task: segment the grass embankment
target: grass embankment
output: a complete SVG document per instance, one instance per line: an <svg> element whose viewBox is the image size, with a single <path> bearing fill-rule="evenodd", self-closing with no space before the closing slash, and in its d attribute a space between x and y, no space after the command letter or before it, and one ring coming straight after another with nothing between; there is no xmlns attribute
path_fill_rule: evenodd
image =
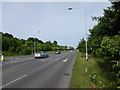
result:
<svg viewBox="0 0 120 90"><path fill-rule="evenodd" d="M74 66L71 80L70 84L70 88L102 88L107 87L107 88L111 86L111 82L110 81L106 79L104 74L101 70L97 65L96 58L95 58L91 56L89 56L89 60L87 62L85 59L85 54L79 52L78 51L77 56Z"/></svg>
<svg viewBox="0 0 120 90"><path fill-rule="evenodd" d="M46 53L55 53L55 51L46 51Z"/></svg>
<svg viewBox="0 0 120 90"><path fill-rule="evenodd" d="M18 56L29 56L27 55L23 55L22 53L22 55L12 52L3 51L2 53L5 57ZM44 51L47 53L54 53L56 51ZM34 54L30 54L28 55L32 55Z"/></svg>
<svg viewBox="0 0 120 90"><path fill-rule="evenodd" d="M21 55L14 52L7 51L3 51L2 53L5 57L18 56L29 56L27 55L25 55L21 54ZM51 53L55 53L55 51L45 51L45 52L50 54ZM68 51L69 50L66 50L62 52ZM29 54L29 55L33 55L34 54Z"/></svg>
<svg viewBox="0 0 120 90"><path fill-rule="evenodd" d="M24 56L19 54L18 54L14 52L8 51L2 51L2 55L4 55L4 57L8 57L15 56Z"/></svg>

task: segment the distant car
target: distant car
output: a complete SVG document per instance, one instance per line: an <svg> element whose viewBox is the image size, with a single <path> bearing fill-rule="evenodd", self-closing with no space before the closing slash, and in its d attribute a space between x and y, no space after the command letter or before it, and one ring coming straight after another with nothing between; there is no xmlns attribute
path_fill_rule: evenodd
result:
<svg viewBox="0 0 120 90"><path fill-rule="evenodd" d="M45 51L41 51L37 53L35 53L34 57L36 58L34 59L40 58L44 58L49 56L49 54L44 52Z"/></svg>
<svg viewBox="0 0 120 90"><path fill-rule="evenodd" d="M55 54L61 54L61 51L60 50L56 50Z"/></svg>

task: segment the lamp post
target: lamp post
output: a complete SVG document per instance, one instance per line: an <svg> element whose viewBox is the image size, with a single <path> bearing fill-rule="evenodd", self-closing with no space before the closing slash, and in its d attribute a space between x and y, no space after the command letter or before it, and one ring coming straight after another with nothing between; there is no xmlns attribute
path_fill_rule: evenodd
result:
<svg viewBox="0 0 120 90"><path fill-rule="evenodd" d="M35 36L34 38L34 55L35 53Z"/></svg>
<svg viewBox="0 0 120 90"><path fill-rule="evenodd" d="M34 55L36 50L35 41L35 35L34 37ZM39 33L40 33L40 31L36 32Z"/></svg>
<svg viewBox="0 0 120 90"><path fill-rule="evenodd" d="M81 9L81 8L85 10L85 24L86 36L86 61L88 61L88 53L87 40L87 22L86 17L87 19L86 14L86 8L84 7L75 8L69 7L68 10L77 9Z"/></svg>

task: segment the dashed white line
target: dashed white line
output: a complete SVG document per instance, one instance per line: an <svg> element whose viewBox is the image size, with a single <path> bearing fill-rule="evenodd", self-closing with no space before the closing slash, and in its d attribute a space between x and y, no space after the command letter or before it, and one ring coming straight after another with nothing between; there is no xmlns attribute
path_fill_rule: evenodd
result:
<svg viewBox="0 0 120 90"><path fill-rule="evenodd" d="M38 70L44 67L45 67L53 62L55 61L53 61L49 63L42 66L38 68Z"/></svg>
<svg viewBox="0 0 120 90"><path fill-rule="evenodd" d="M52 61L49 63L38 68L38 70L44 67L45 67L50 64L54 62L59 60L60 58L55 59L57 60Z"/></svg>
<svg viewBox="0 0 120 90"><path fill-rule="evenodd" d="M26 75L24 75L20 77L6 84L1 87L0 88L6 87L7 86L23 78L24 77L28 76Z"/></svg>
<svg viewBox="0 0 120 90"><path fill-rule="evenodd" d="M63 62L67 62L68 58L67 57L64 61L63 59Z"/></svg>
<svg viewBox="0 0 120 90"><path fill-rule="evenodd" d="M42 61L47 61L45 60L39 60Z"/></svg>
<svg viewBox="0 0 120 90"><path fill-rule="evenodd" d="M19 62L25 61L33 59L34 58L26 58L28 59L18 60L16 61L12 60L7 63L4 64L7 64Z"/></svg>
<svg viewBox="0 0 120 90"><path fill-rule="evenodd" d="M15 59L19 59L21 58L17 58Z"/></svg>
<svg viewBox="0 0 120 90"><path fill-rule="evenodd" d="M9 61L12 62L19 62L17 61Z"/></svg>
<svg viewBox="0 0 120 90"><path fill-rule="evenodd" d="M61 58L57 58L56 61L60 59Z"/></svg>
<svg viewBox="0 0 120 90"><path fill-rule="evenodd" d="M35 59L33 58L26 58L28 59L23 59L23 61L26 60Z"/></svg>
<svg viewBox="0 0 120 90"><path fill-rule="evenodd" d="M27 63L23 63L21 64L19 64L11 67L9 68L14 68L25 64Z"/></svg>

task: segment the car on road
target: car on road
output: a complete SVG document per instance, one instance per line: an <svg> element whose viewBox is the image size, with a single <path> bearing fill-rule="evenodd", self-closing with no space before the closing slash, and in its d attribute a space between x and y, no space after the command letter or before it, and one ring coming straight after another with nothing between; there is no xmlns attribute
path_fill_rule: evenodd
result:
<svg viewBox="0 0 120 90"><path fill-rule="evenodd" d="M61 54L61 51L60 50L56 50L55 54Z"/></svg>
<svg viewBox="0 0 120 90"><path fill-rule="evenodd" d="M40 58L44 58L49 56L49 54L43 51L39 51L41 52L35 53L34 57L36 58L34 59Z"/></svg>

